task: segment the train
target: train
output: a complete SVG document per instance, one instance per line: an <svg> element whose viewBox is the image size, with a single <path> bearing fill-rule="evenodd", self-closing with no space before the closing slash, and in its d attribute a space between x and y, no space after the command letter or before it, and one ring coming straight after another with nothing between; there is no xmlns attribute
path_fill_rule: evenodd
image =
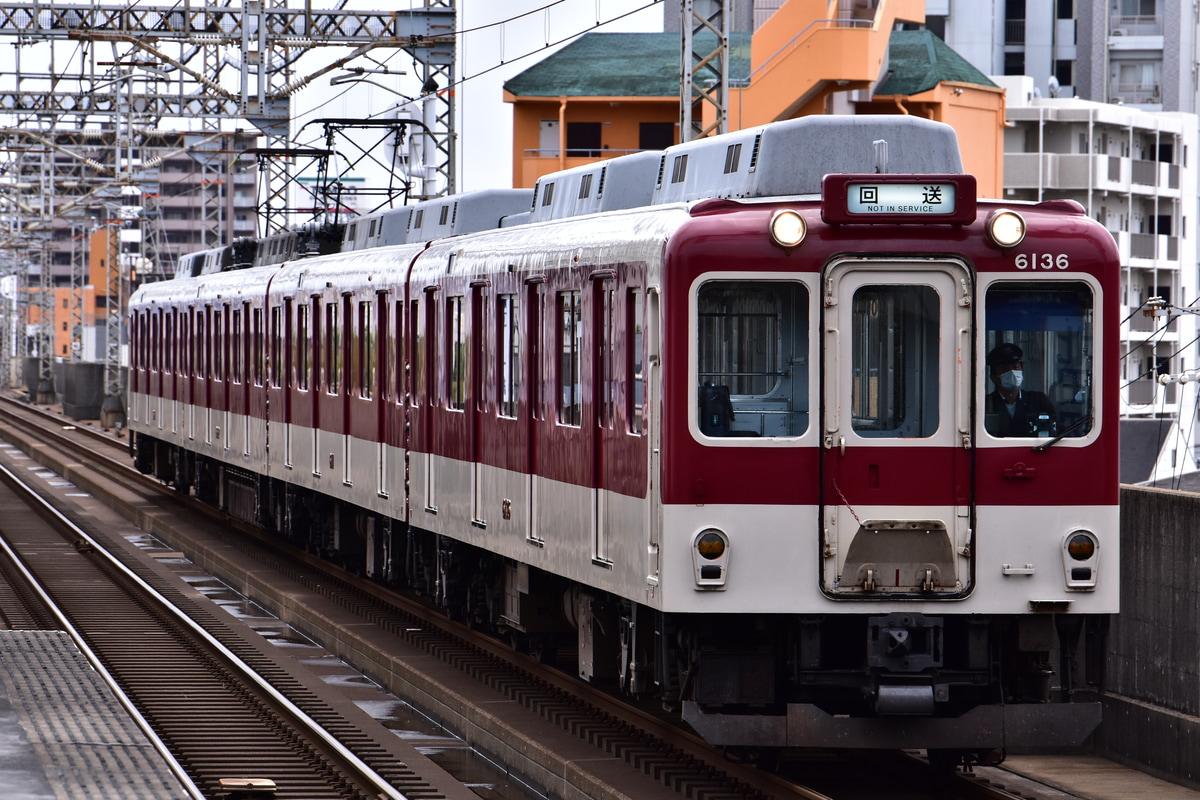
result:
<svg viewBox="0 0 1200 800"><path fill-rule="evenodd" d="M994 759L1010 748L1077 746L1099 725L1106 628L1119 607L1118 440L1119 259L1113 236L1071 199L1010 202L980 198L948 125L907 116L825 116L783 121L548 174L531 190L482 191L379 212L344 225L339 252L192 271L140 287L131 299L128 422L136 468L379 581L419 593L447 614L630 696L659 701L709 742L740 752L775 753L792 748L924 748L944 761Z"/></svg>

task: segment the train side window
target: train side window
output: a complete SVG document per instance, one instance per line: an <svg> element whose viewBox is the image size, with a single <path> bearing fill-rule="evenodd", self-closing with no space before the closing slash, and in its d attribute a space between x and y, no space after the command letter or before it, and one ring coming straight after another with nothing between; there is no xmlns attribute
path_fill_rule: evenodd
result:
<svg viewBox="0 0 1200 800"><path fill-rule="evenodd" d="M411 369L408 379L410 403L414 408L420 405L420 386L419 382L423 374L424 356L423 341L420 330L420 301L415 299L410 301L408 349L410 353Z"/></svg>
<svg viewBox="0 0 1200 800"><path fill-rule="evenodd" d="M447 374L448 383L447 388L448 408L455 410L464 410L466 405L467 369L468 354L464 321L463 296L452 296L447 298L447 350L450 362Z"/></svg>
<svg viewBox="0 0 1200 800"><path fill-rule="evenodd" d="M195 360L194 365L196 378L208 378L208 346L209 340L206 335L206 310L197 308L195 315L195 335L194 339L195 349Z"/></svg>
<svg viewBox="0 0 1200 800"><path fill-rule="evenodd" d="M558 421L564 425L580 426L582 422L581 354L582 348L582 312L580 291L560 291L557 296L557 313L558 317L557 336L558 367L557 372Z"/></svg>
<svg viewBox="0 0 1200 800"><path fill-rule="evenodd" d="M224 348L225 336L224 323L224 315L220 309L213 309L213 349L211 365L213 379L220 381L225 379L224 369L225 365Z"/></svg>
<svg viewBox="0 0 1200 800"><path fill-rule="evenodd" d="M322 343L324 350L324 357L322 361L324 383L326 392L332 395L338 394L340 390L340 336L338 306L336 301L325 304L325 316Z"/></svg>
<svg viewBox="0 0 1200 800"><path fill-rule="evenodd" d="M174 371L174 350L177 340L174 329L175 311L172 309L167 312L164 317L164 355L163 372L171 375ZM66 327L66 323L64 323L64 331Z"/></svg>
<svg viewBox="0 0 1200 800"><path fill-rule="evenodd" d="M598 390L599 426L612 429L614 424L616 387L615 362L615 335L614 319L615 293L611 286L611 282L597 283L595 289L595 305L597 332L595 375Z"/></svg>
<svg viewBox="0 0 1200 800"><path fill-rule="evenodd" d="M305 391L309 390L310 376L310 357L312 344L309 331L310 319L310 305L301 303L297 308L297 325L295 343L296 351L294 361L296 365L295 384L298 390Z"/></svg>
<svg viewBox="0 0 1200 800"><path fill-rule="evenodd" d="M375 318L373 312L373 303L369 301L360 301L358 311L357 369L357 376L359 396L368 400L372 399L376 376L376 360L375 355L376 339Z"/></svg>
<svg viewBox="0 0 1200 800"><path fill-rule="evenodd" d="M231 360L230 364L232 381L238 384L242 382L244 373L242 333L243 317L241 309L233 308L231 312Z"/></svg>
<svg viewBox="0 0 1200 800"><path fill-rule="evenodd" d="M283 307L273 305L270 309L269 380L272 387L277 388L281 386L283 343Z"/></svg>
<svg viewBox="0 0 1200 800"><path fill-rule="evenodd" d="M809 349L808 288L794 281L713 280L700 285L697 297L696 413L699 431L705 437L798 437L807 432L809 403L808 356Z"/></svg>
<svg viewBox="0 0 1200 800"><path fill-rule="evenodd" d="M982 377L984 428L990 435L1000 437L1084 437L1093 429L1096 410L1092 391L1095 350L1094 327L1094 296L1091 288L1083 282L1061 281L1007 281L990 284L986 294L983 362L979 367Z"/></svg>
<svg viewBox="0 0 1200 800"><path fill-rule="evenodd" d="M499 407L500 417L517 418L519 403L520 356L517 295L513 294L500 294L497 299L498 346L497 351L498 363L497 367Z"/></svg>
<svg viewBox="0 0 1200 800"><path fill-rule="evenodd" d="M160 316L158 312L151 314L150 329L150 370L156 373L159 369L159 359L160 361L159 348L161 347L160 322Z"/></svg>
<svg viewBox="0 0 1200 800"><path fill-rule="evenodd" d="M251 354L253 359L254 369L253 379L256 386L263 386L266 374L265 365L267 349L263 333L263 310L257 307L252 309L251 314L252 325L251 332Z"/></svg>
<svg viewBox="0 0 1200 800"><path fill-rule="evenodd" d="M629 289L627 304L626 342L629 350L626 361L628 372L626 382L627 388L627 417L630 433L641 434L644 428L644 408L645 386L644 361L644 296L640 289Z"/></svg>
<svg viewBox="0 0 1200 800"><path fill-rule="evenodd" d="M404 340L404 300L396 300L396 318L393 322L396 326L396 335L391 340L391 346L388 351L388 361L395 381L396 403L403 403L408 387L408 374L404 367L408 362L407 351Z"/></svg>

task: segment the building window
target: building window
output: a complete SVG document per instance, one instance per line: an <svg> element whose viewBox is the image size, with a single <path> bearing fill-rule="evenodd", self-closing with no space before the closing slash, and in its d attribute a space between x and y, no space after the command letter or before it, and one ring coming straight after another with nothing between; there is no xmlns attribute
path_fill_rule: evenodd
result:
<svg viewBox="0 0 1200 800"><path fill-rule="evenodd" d="M567 156L600 157L602 148L601 139L601 122L567 122Z"/></svg>
<svg viewBox="0 0 1200 800"><path fill-rule="evenodd" d="M639 142L638 147L643 150L662 150L675 144L675 122L640 122L639 127Z"/></svg>

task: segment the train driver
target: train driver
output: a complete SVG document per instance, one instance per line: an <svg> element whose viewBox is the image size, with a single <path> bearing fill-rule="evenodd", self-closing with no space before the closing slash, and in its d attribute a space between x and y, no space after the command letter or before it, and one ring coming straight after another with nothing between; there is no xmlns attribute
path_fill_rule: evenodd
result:
<svg viewBox="0 0 1200 800"><path fill-rule="evenodd" d="M987 356L990 378L996 389L986 397L985 426L988 432L998 437L1023 436L1051 436L1055 433L1057 422L1057 411L1047 394L1022 388L1024 373L1023 350L1016 343L1005 342L995 347Z"/></svg>

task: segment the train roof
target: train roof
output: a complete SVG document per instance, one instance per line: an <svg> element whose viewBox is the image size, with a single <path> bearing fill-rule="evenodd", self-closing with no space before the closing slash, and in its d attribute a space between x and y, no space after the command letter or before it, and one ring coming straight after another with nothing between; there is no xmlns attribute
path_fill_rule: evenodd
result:
<svg viewBox="0 0 1200 800"><path fill-rule="evenodd" d="M963 172L956 134L949 125L909 116L867 115L859 116L813 116L784 121L676 145L662 151L652 204L715 198L729 199L780 197L820 193L824 175L834 173L864 173L877 172L876 142L886 142L887 164L877 171L913 174L950 174Z"/></svg>
<svg viewBox="0 0 1200 800"><path fill-rule="evenodd" d="M342 250L353 250L431 240L501 227L504 217L529 212L533 198L533 191L529 189L490 189L458 194L426 201L414 205L382 210L356 219L347 226Z"/></svg>
<svg viewBox="0 0 1200 800"><path fill-rule="evenodd" d="M674 145L663 151L644 151L544 175L532 189L490 189L447 196L360 217L347 225L340 246L341 252L435 240L472 233L613 211L708 199L746 199L819 195L825 174L884 172L911 174L955 174L963 171L956 135L949 125L910 116L892 115L828 116L787 120ZM201 271L191 262L179 277L266 263L260 251L254 259L236 242L219 267L211 257Z"/></svg>
<svg viewBox="0 0 1200 800"><path fill-rule="evenodd" d="M537 180L534 191L533 208L526 221L538 222L606 211L644 206L650 203L662 155L662 151L645 151L551 173Z"/></svg>

